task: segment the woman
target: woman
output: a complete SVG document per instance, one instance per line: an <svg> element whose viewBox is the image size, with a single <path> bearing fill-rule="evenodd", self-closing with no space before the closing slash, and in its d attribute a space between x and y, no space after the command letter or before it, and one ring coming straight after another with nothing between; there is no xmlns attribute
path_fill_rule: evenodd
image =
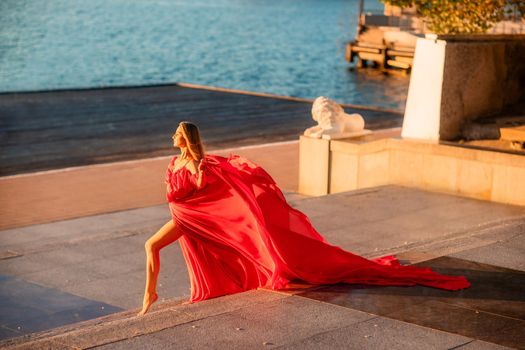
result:
<svg viewBox="0 0 525 350"><path fill-rule="evenodd" d="M191 302L244 291L264 286L276 289L284 288L291 280L299 280L312 284L332 284L339 283L385 285L423 285L450 290L457 290L469 287L469 283L463 276L444 276L425 268L402 266L392 255L371 261L329 244L312 226L308 218L304 214L288 205L282 193L273 180L262 168L238 156L232 155L228 158L204 154L198 128L190 122L181 122L173 136L175 147L181 148L181 155L172 159L166 172L167 194L172 219L146 242L147 264L147 279L142 311L138 315L145 314L157 299L156 284L160 267L159 250L178 239L190 274Z"/></svg>

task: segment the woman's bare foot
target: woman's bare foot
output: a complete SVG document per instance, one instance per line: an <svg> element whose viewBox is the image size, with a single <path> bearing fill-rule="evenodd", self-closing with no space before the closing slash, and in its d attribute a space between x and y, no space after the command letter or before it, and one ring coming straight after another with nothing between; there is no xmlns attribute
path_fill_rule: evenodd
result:
<svg viewBox="0 0 525 350"><path fill-rule="evenodd" d="M147 312L153 303L158 299L158 296L155 292L153 295L147 294L144 296L143 307L141 311L137 314L137 316L141 316L147 313Z"/></svg>

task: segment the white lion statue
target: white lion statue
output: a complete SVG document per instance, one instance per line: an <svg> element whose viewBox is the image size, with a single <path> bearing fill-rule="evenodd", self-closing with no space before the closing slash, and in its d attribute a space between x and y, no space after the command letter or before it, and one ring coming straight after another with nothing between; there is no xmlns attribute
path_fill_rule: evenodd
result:
<svg viewBox="0 0 525 350"><path fill-rule="evenodd" d="M309 128L304 131L304 135L314 138L332 139L359 136L370 133L370 131L364 129L364 120L360 114L346 114L343 108L334 101L321 95L320 97L316 98L312 106L312 116L313 120L317 121L318 125Z"/></svg>

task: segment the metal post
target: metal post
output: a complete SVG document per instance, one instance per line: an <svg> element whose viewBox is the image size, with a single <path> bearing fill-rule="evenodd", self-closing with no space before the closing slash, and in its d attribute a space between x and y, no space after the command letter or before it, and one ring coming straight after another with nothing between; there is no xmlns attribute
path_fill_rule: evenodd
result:
<svg viewBox="0 0 525 350"><path fill-rule="evenodd" d="M358 22L356 34L356 40L361 31L362 31L363 23L362 15L364 10L364 0L360 0L358 3Z"/></svg>

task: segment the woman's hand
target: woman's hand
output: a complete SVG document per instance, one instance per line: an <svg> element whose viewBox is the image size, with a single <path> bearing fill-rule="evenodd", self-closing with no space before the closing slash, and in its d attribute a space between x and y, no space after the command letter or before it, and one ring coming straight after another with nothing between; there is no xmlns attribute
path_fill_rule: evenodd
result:
<svg viewBox="0 0 525 350"><path fill-rule="evenodd" d="M204 159L201 159L201 160L198 167L198 171L201 172L202 172L205 166L205 162Z"/></svg>
<svg viewBox="0 0 525 350"><path fill-rule="evenodd" d="M206 182L204 174L205 162L202 158L198 167L198 171L197 188L199 189L203 188Z"/></svg>

